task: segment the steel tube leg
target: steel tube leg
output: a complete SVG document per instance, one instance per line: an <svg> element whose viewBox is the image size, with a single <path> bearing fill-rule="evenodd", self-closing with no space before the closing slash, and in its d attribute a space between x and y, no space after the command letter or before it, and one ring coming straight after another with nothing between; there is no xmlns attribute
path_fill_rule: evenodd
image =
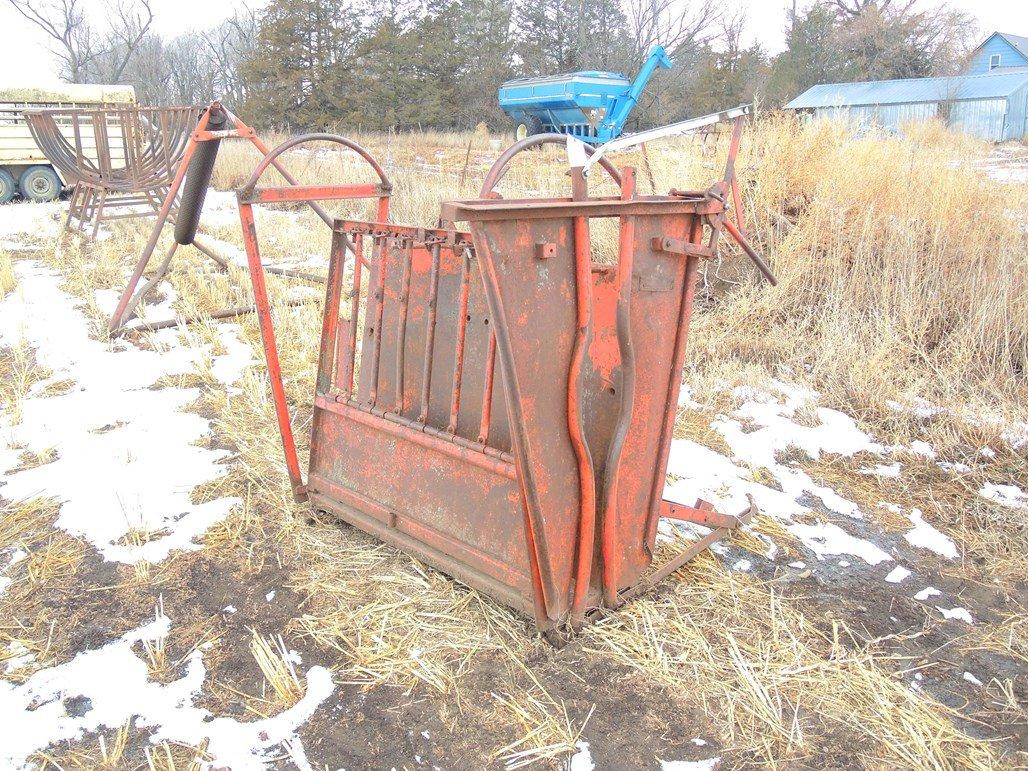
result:
<svg viewBox="0 0 1028 771"><path fill-rule="evenodd" d="M267 362L277 420L282 440L287 469L294 498L299 502L307 501L307 492L302 480L294 437L292 431L275 338L263 268L260 259L252 207L247 204L240 204L239 208L250 276L252 284L264 351Z"/></svg>

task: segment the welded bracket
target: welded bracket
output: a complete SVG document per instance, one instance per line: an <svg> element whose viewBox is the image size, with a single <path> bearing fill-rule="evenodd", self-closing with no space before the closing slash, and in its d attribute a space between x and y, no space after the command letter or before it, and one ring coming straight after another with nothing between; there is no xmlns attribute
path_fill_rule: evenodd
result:
<svg viewBox="0 0 1028 771"><path fill-rule="evenodd" d="M664 499L661 502L660 517L697 524L707 527L715 528L738 529L742 523L738 516L723 514L715 510L712 504L699 498L694 506L689 506Z"/></svg>
<svg viewBox="0 0 1028 771"><path fill-rule="evenodd" d="M701 244L694 244L687 240L667 237L653 237L651 244L654 251L662 251L686 257L697 257L703 259L710 259L716 256L716 250Z"/></svg>

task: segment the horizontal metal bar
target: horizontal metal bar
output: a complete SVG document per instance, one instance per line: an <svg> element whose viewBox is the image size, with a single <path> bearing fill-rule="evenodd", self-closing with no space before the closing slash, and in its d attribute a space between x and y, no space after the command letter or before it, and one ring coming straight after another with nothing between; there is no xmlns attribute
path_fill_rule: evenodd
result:
<svg viewBox="0 0 1028 771"><path fill-rule="evenodd" d="M669 198L623 200L607 198L592 198L573 202L556 199L521 202L492 199L446 202L442 204L441 218L453 221L470 221L550 219L573 217L620 217L624 216L690 214L706 215L719 213L724 210L724 203L713 198L683 199Z"/></svg>
<svg viewBox="0 0 1028 771"><path fill-rule="evenodd" d="M598 147L596 152L587 159L582 171L587 174L592 165L608 153L635 147L648 141L691 133L702 128L749 114L751 105L743 105L736 108L710 114L616 138Z"/></svg>
<svg viewBox="0 0 1028 771"><path fill-rule="evenodd" d="M732 533L734 528L719 528L704 537L693 543L686 549L649 575L644 576L635 584L619 593L618 600L620 604L652 588L665 578L679 569L689 561L697 556L712 545ZM751 504L748 509L736 517L740 524L747 524L758 511L751 498Z"/></svg>
<svg viewBox="0 0 1028 771"><path fill-rule="evenodd" d="M436 243L443 245L451 245L472 244L472 238L471 233L441 228L427 228L383 222L337 219L333 225L334 229L353 235L361 234L399 238L408 238L414 241L430 246Z"/></svg>
<svg viewBox="0 0 1028 771"><path fill-rule="evenodd" d="M513 463L487 454L480 449L473 449L413 428L392 418L392 413L374 414L360 409L349 402L339 402L327 397L319 395L314 402L316 407L341 415L354 421L386 432L433 450L456 457L512 480L517 478L516 470Z"/></svg>
<svg viewBox="0 0 1028 771"><path fill-rule="evenodd" d="M721 513L715 510L711 504L705 501L698 500L695 506L689 506L664 499L661 503L660 510L660 517L698 524L707 527L734 529L738 529L741 523L738 517Z"/></svg>
<svg viewBox="0 0 1028 771"><path fill-rule="evenodd" d="M692 256L708 259L712 258L716 256L716 252L709 247L699 244L694 244L687 240L667 237L653 237L651 244L652 248L656 251L663 251L687 257Z"/></svg>
<svg viewBox="0 0 1028 771"><path fill-rule="evenodd" d="M248 204L286 202L301 202L321 200L338 200L358 198L371 198L390 195L389 188L382 185L369 183L360 185L320 185L306 186L302 185L292 186L242 189L238 194L239 202Z"/></svg>

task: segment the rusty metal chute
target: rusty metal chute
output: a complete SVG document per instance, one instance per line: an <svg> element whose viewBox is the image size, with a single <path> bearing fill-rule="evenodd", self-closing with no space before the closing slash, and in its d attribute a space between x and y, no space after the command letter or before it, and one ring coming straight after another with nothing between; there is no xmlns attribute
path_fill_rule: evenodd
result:
<svg viewBox="0 0 1028 771"><path fill-rule="evenodd" d="M480 199L443 203L439 228L420 228L379 221L335 220L326 291L307 484L301 478L278 367L275 340L254 232L245 215L243 221L262 332L294 494L531 616L540 630L548 633L579 626L597 609L614 608L747 520L753 509L735 517L662 499L699 264L714 255L732 188L741 122L734 135L726 177L708 190L644 196L637 193L633 168L615 169L605 157L600 161L620 188L619 196L590 196L581 164L571 169L571 197L507 200L495 195L494 186L516 154L536 144L567 140L560 135L528 138L509 149L489 172ZM712 528L710 534L660 569L652 568L658 519L663 515ZM618 228L617 261L612 266L593 263L589 219L616 218Z"/></svg>

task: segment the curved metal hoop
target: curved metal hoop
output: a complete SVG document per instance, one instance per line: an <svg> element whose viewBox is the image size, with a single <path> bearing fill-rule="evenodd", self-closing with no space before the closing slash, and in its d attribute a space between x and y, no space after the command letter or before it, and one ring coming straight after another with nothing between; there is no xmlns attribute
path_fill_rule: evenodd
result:
<svg viewBox="0 0 1028 771"><path fill-rule="evenodd" d="M44 154L69 182L88 184L114 192L133 193L166 187L171 182L202 111L196 107L130 107L132 108L70 109L30 111L25 113L30 132Z"/></svg>
<svg viewBox="0 0 1028 771"><path fill-rule="evenodd" d="M492 166L484 179L480 194L482 198L488 197L492 194L495 187L507 172L510 163L514 156L528 149L546 144L566 144L568 135L556 133L534 135L518 141L506 149ZM622 181L620 171L605 157L601 157L599 162L620 189ZM587 155L592 155L597 151L591 145L584 145Z"/></svg>
<svg viewBox="0 0 1028 771"><path fill-rule="evenodd" d="M328 142L342 145L352 150L362 157L374 170L384 186L391 187L389 180L381 166L371 154L359 144L343 136L329 133L311 133L290 138L277 146L261 160L247 181L243 186L241 190L249 190L254 188L268 167L272 165L281 154L302 144L318 141Z"/></svg>

